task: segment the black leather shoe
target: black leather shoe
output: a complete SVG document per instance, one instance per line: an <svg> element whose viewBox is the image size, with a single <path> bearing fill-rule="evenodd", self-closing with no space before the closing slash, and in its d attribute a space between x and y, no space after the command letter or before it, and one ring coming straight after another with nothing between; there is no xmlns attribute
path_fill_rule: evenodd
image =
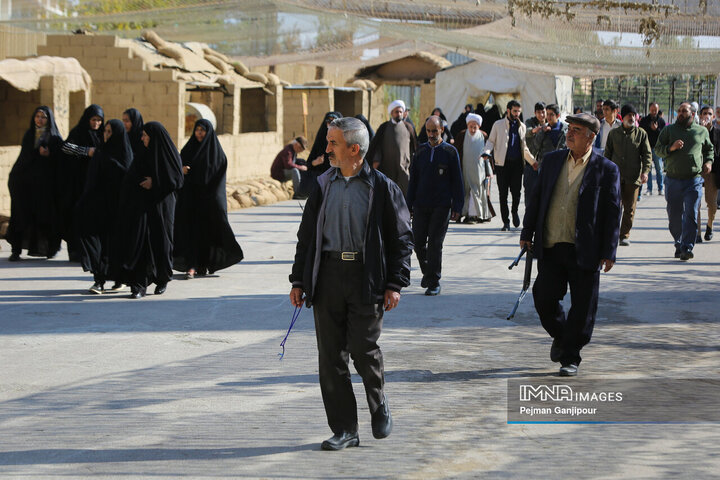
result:
<svg viewBox="0 0 720 480"><path fill-rule="evenodd" d="M20 260L20 254L16 253L12 253L8 258L8 261L15 262Z"/></svg>
<svg viewBox="0 0 720 480"><path fill-rule="evenodd" d="M676 247L674 255L675 258L680 258L682 254L682 251L680 247Z"/></svg>
<svg viewBox="0 0 720 480"><path fill-rule="evenodd" d="M103 284L99 282L95 282L89 289L89 293L101 294L104 292L104 288Z"/></svg>
<svg viewBox="0 0 720 480"><path fill-rule="evenodd" d="M519 216L517 212L512 212L513 224L513 226L517 228L520 224L520 220Z"/></svg>
<svg viewBox="0 0 720 480"><path fill-rule="evenodd" d="M702 235L698 234L696 236L696 242L694 243L702 243L703 241Z"/></svg>
<svg viewBox="0 0 720 480"><path fill-rule="evenodd" d="M620 240L619 243L620 246L629 246L630 244L630 243L629 239L625 238Z"/></svg>
<svg viewBox="0 0 720 480"><path fill-rule="evenodd" d="M421 280L421 287L423 288L427 288L429 283L429 282L424 275Z"/></svg>
<svg viewBox="0 0 720 480"><path fill-rule="evenodd" d="M144 292L138 291L133 291L129 297L129 298L134 299L140 299L144 296Z"/></svg>
<svg viewBox="0 0 720 480"><path fill-rule="evenodd" d="M440 285L438 285L434 287L429 287L425 292L426 297L427 296L434 296L439 295L441 290Z"/></svg>
<svg viewBox="0 0 720 480"><path fill-rule="evenodd" d="M510 227L509 223L505 223L501 229L501 231L509 231Z"/></svg>
<svg viewBox="0 0 720 480"><path fill-rule="evenodd" d="M705 241L709 241L712 240L713 236L713 232L711 227L710 226L706 226L706 231L704 235L704 239Z"/></svg>
<svg viewBox="0 0 720 480"><path fill-rule="evenodd" d="M686 261L691 259L694 258L694 255L691 250L690 252L689 250L681 253L680 257L679 257L681 261Z"/></svg>
<svg viewBox="0 0 720 480"><path fill-rule="evenodd" d="M566 365L565 365L560 368L559 372L559 376L567 377L568 376L576 376L578 372L578 365L573 363L570 364Z"/></svg>
<svg viewBox="0 0 720 480"><path fill-rule="evenodd" d="M372 430L374 438L379 439L385 438L389 436L392 430L393 424L392 416L388 404L386 396L383 402L372 415L371 423L372 425Z"/></svg>
<svg viewBox="0 0 720 480"><path fill-rule="evenodd" d="M350 447L355 447L359 446L359 437L358 432L349 433L347 432L343 432L339 434L336 434L332 437L322 442L321 447L322 450L330 450L335 451Z"/></svg>
<svg viewBox="0 0 720 480"><path fill-rule="evenodd" d="M166 292L167 284L159 284L157 285L156 286L154 292L155 295L161 295Z"/></svg>

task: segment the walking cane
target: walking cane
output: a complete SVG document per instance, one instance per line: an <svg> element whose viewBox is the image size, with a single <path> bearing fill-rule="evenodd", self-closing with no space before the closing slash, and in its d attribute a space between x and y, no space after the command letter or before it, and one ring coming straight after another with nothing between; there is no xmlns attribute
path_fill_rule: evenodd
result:
<svg viewBox="0 0 720 480"><path fill-rule="evenodd" d="M533 254L531 249L526 246L523 246L518 256L508 268L511 269L519 264L520 259L526 254L525 272L524 273L523 286L520 294L510 314L507 318L507 320L511 320L514 316L520 304L526 295L530 285L532 273Z"/></svg>

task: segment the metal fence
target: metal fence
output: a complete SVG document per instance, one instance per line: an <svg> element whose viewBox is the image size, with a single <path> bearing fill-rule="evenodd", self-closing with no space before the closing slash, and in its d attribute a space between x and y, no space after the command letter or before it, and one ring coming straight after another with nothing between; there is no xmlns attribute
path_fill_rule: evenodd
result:
<svg viewBox="0 0 720 480"><path fill-rule="evenodd" d="M714 106L714 94L717 80L715 76L682 75L680 76L635 76L593 79L585 78L575 79L575 85L573 99L574 106L582 108L585 112L593 112L595 108L595 101L599 99L612 99L621 105L627 103L633 104L641 115L647 114L648 107L651 102L656 102L668 122L673 121L676 114L677 107L684 101L696 101L699 105L708 104Z"/></svg>

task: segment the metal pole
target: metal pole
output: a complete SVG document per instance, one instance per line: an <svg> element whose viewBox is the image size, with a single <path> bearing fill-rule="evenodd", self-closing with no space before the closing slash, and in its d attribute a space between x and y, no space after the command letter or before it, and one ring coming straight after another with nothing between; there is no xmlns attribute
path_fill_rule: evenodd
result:
<svg viewBox="0 0 720 480"><path fill-rule="evenodd" d="M673 117L674 113L675 95L676 77L673 77L671 82L670 97L670 108L668 114L668 123L672 123L671 121Z"/></svg>

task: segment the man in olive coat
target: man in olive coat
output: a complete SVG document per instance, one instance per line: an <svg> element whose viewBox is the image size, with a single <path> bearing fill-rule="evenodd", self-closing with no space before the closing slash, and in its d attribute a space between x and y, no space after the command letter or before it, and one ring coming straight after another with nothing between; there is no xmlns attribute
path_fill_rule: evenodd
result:
<svg viewBox="0 0 720 480"><path fill-rule="evenodd" d="M652 153L647 133L637 125L637 114L635 109L631 104L626 104L621 108L622 122L621 127L613 129L609 132L604 152L604 156L614 162L619 168L621 179L621 186L620 190L623 208L619 240L619 246L630 246L629 238L637 205L639 190L640 186L648 182L648 175L652 167Z"/></svg>

